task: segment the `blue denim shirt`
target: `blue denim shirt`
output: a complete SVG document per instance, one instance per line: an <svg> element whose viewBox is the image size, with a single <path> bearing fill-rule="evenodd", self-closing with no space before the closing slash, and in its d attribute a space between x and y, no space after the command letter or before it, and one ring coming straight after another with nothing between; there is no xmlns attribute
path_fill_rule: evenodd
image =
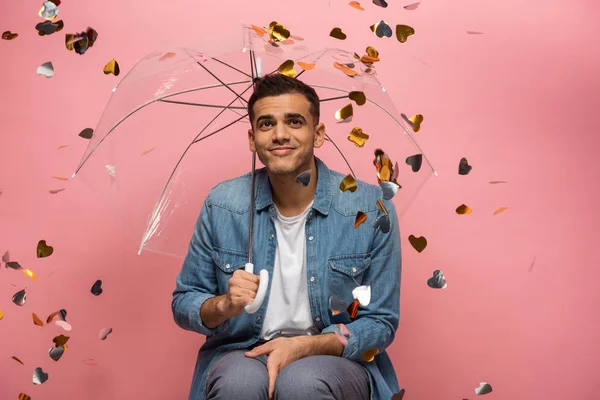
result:
<svg viewBox="0 0 600 400"><path fill-rule="evenodd" d="M316 156L317 185L313 204L306 221L306 261L309 302L314 324L322 334L335 332L337 323L344 323L350 333L342 357L358 362L367 369L372 400L389 400L400 388L390 359L385 349L393 342L398 325L401 265L400 239L397 216L393 203L382 199L380 187L357 180L357 190L341 192L338 187L344 175L330 169ZM194 331L206 336L206 340L199 350L189 399L205 399L206 379L212 364L229 351L249 347L259 340L271 287L260 309L254 314L245 313L230 319L213 329L204 326L199 311L203 303L213 296L227 292L228 282L234 271L244 267L247 260L247 246L250 203L249 194L251 178L248 174L220 183L211 190L205 201L196 225L181 271L178 275L172 301L173 320L183 329ZM276 249L275 210L266 168L256 170L255 209L253 240L253 263L257 272L266 267L272 277ZM357 317L352 321L347 312L332 315L329 300L331 295L336 295L343 301L353 301L351 293L358 284L371 286L371 301L367 307L360 306ZM391 227L388 233L373 228L371 224L382 213L375 202L380 198L389 214ZM367 362L361 358L361 353L375 348L379 350L373 361ZM358 210L367 214L367 220L355 229L354 224Z"/></svg>

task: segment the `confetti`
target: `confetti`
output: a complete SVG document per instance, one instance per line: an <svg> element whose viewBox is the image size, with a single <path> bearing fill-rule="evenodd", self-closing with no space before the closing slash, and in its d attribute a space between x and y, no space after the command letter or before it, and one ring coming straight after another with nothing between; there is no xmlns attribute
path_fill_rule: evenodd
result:
<svg viewBox="0 0 600 400"><path fill-rule="evenodd" d="M407 165L411 166L413 172L417 172L420 170L422 163L422 154L418 154L410 156L405 160L405 161Z"/></svg>
<svg viewBox="0 0 600 400"><path fill-rule="evenodd" d="M18 399L19 400L31 400L31 397L24 393L20 393Z"/></svg>
<svg viewBox="0 0 600 400"><path fill-rule="evenodd" d="M286 76L294 78L297 74L296 70L294 68L294 61L290 59L289 59L284 62L278 67L278 72Z"/></svg>
<svg viewBox="0 0 600 400"><path fill-rule="evenodd" d="M408 37L414 35L415 31L412 27L405 25L398 24L400 25L396 25L396 34L397 40L401 42L401 43L405 43L407 41Z"/></svg>
<svg viewBox="0 0 600 400"><path fill-rule="evenodd" d="M296 182L301 184L305 187L307 187L310 182L311 176L312 171L310 169L299 174L296 178Z"/></svg>
<svg viewBox="0 0 600 400"><path fill-rule="evenodd" d="M65 44L66 48L70 51L74 50L78 54L83 55L89 48L93 47L93 45L97 39L98 33L92 27L88 27L85 32L74 34L66 34L65 39Z"/></svg>
<svg viewBox="0 0 600 400"><path fill-rule="evenodd" d="M67 189L62 188L64 189L57 189L49 190L49 193L52 194L56 194L61 192Z"/></svg>
<svg viewBox="0 0 600 400"><path fill-rule="evenodd" d="M358 73L346 65L341 64L337 62L334 62L334 67L343 71L347 76L352 77L356 75Z"/></svg>
<svg viewBox="0 0 600 400"><path fill-rule="evenodd" d="M456 208L456 213L460 215L464 215L472 213L472 209L464 204L463 204Z"/></svg>
<svg viewBox="0 0 600 400"><path fill-rule="evenodd" d="M20 359L15 356L12 356L12 359L18 362L23 365L25 364L20 360Z"/></svg>
<svg viewBox="0 0 600 400"><path fill-rule="evenodd" d="M497 209L496 209L493 214L494 215L496 215L508 209L508 207L501 207Z"/></svg>
<svg viewBox="0 0 600 400"><path fill-rule="evenodd" d="M467 34L474 35L480 35L484 34L483 32L475 31L466 31Z"/></svg>
<svg viewBox="0 0 600 400"><path fill-rule="evenodd" d="M166 53L162 55L159 59L161 61L174 56L177 54L173 52L166 52Z"/></svg>
<svg viewBox="0 0 600 400"><path fill-rule="evenodd" d="M364 212L358 211L355 220L354 226L355 230L359 226L366 221L367 217L367 216Z"/></svg>
<svg viewBox="0 0 600 400"><path fill-rule="evenodd" d="M349 122L352 120L353 112L353 107L351 103L347 105L336 111L335 116L336 120L339 122Z"/></svg>
<svg viewBox="0 0 600 400"><path fill-rule="evenodd" d="M480 395L484 395L489 393L492 392L492 388L491 385L485 382L480 382L479 387L475 388L474 390L475 394Z"/></svg>
<svg viewBox="0 0 600 400"><path fill-rule="evenodd" d="M41 367L37 367L34 371L33 376L33 383L37 385L42 384L48 380L48 374L44 372L43 371Z"/></svg>
<svg viewBox="0 0 600 400"><path fill-rule="evenodd" d="M112 74L116 76L120 75L120 70L118 62L114 59L112 59L104 66L103 71L105 75Z"/></svg>
<svg viewBox="0 0 600 400"><path fill-rule="evenodd" d="M420 126L424 119L422 115L418 114L409 118L404 114L402 113L401 115L404 120L409 123L414 132L418 132L420 130Z"/></svg>
<svg viewBox="0 0 600 400"><path fill-rule="evenodd" d="M112 328L104 328L100 330L99 335L99 336L101 340L105 340L108 336L111 332L112 334Z"/></svg>
<svg viewBox="0 0 600 400"><path fill-rule="evenodd" d="M22 267L18 262L14 261L10 262L6 262L5 265L6 267L11 268L15 270L19 270L23 268Z"/></svg>
<svg viewBox="0 0 600 400"><path fill-rule="evenodd" d="M54 250L52 246L47 245L46 241L41 239L38 243L37 248L37 258L43 258L48 257L53 254Z"/></svg>
<svg viewBox="0 0 600 400"><path fill-rule="evenodd" d="M350 1L348 4L352 7L358 10L364 11L364 9L360 4L358 1Z"/></svg>
<svg viewBox="0 0 600 400"><path fill-rule="evenodd" d="M366 95L361 91L351 91L348 96L350 100L354 101L358 106L363 106L366 102Z"/></svg>
<svg viewBox="0 0 600 400"><path fill-rule="evenodd" d="M392 163L389 157L383 150L378 148L374 152L375 157L372 164L376 167L378 183L386 181L391 181L397 184L396 180L393 178L396 174L397 168L397 163L395 168Z"/></svg>
<svg viewBox="0 0 600 400"><path fill-rule="evenodd" d="M57 320L59 321L55 321L55 324L60 327L64 329L66 331L70 331L72 330L72 326L67 322L62 320Z"/></svg>
<svg viewBox="0 0 600 400"><path fill-rule="evenodd" d="M57 5L54 1L44 1L43 5L38 14L41 17L46 19L47 20L51 20L55 19L58 14L59 10L57 7L60 2L59 0Z"/></svg>
<svg viewBox="0 0 600 400"><path fill-rule="evenodd" d="M101 286L102 286L102 281L100 280L96 280L92 286L91 290L90 290L93 295L98 296L101 294L102 294L103 290Z"/></svg>
<svg viewBox="0 0 600 400"><path fill-rule="evenodd" d="M421 2L416 2L418 3L414 3L404 6L403 8L407 10L413 10L417 9L420 3Z"/></svg>
<svg viewBox="0 0 600 400"><path fill-rule="evenodd" d="M356 318L358 314L358 309L360 304L358 300L356 299L348 306L347 311L349 315L352 320L356 319Z"/></svg>
<svg viewBox="0 0 600 400"><path fill-rule="evenodd" d="M62 309L61 310L51 313L48 317L46 321L46 323L50 323L56 320L61 320L65 321L67 313L66 310Z"/></svg>
<svg viewBox="0 0 600 400"><path fill-rule="evenodd" d="M437 289L445 289L447 286L445 278L443 273L439 270L435 270L432 277L427 280L427 285L432 288Z"/></svg>
<svg viewBox="0 0 600 400"><path fill-rule="evenodd" d="M391 37L393 33L391 28L388 23L382 20L382 21L370 26L371 31L378 37L380 38L387 37Z"/></svg>
<svg viewBox="0 0 600 400"><path fill-rule="evenodd" d="M380 7L385 8L388 6L387 2L384 0L372 0L373 4L374 4Z"/></svg>
<svg viewBox="0 0 600 400"><path fill-rule="evenodd" d="M141 155L142 156L144 156L155 150L154 146L153 148L151 148L142 152Z"/></svg>
<svg viewBox="0 0 600 400"><path fill-rule="evenodd" d="M409 241L412 246L420 253L427 247L427 242L426 238L422 236L418 237L418 238L413 235L409 235Z"/></svg>
<svg viewBox="0 0 600 400"><path fill-rule="evenodd" d="M4 316L4 315L1 309L0 310L0 320L2 320Z"/></svg>
<svg viewBox="0 0 600 400"><path fill-rule="evenodd" d="M375 229L379 229L384 233L388 233L390 229L390 220L388 215L387 214L383 214L376 218L376 220L372 223L372 227Z"/></svg>
<svg viewBox="0 0 600 400"><path fill-rule="evenodd" d="M401 389L400 392L397 393L392 396L391 400L403 400L404 395L405 393L405 389Z"/></svg>
<svg viewBox="0 0 600 400"><path fill-rule="evenodd" d="M509 183L506 181L491 181L488 183L493 184Z"/></svg>
<svg viewBox="0 0 600 400"><path fill-rule="evenodd" d="M371 294L371 289L370 285L362 285L364 286L359 286L353 289L352 294L354 299L358 300L360 304L361 305L365 307L369 305L370 304Z"/></svg>
<svg viewBox="0 0 600 400"><path fill-rule="evenodd" d="M315 66L315 64L313 63L307 63L299 61L296 64L302 68L302 69L307 71L312 70Z"/></svg>
<svg viewBox="0 0 600 400"><path fill-rule="evenodd" d="M49 355L54 361L58 361L62 356L64 354L65 348L64 346L59 346L55 347L51 347L49 350Z"/></svg>
<svg viewBox="0 0 600 400"><path fill-rule="evenodd" d="M402 187L393 181L384 181L379 184L382 191L383 199L385 200L389 200L393 198L397 192L397 191Z"/></svg>
<svg viewBox="0 0 600 400"><path fill-rule="evenodd" d="M348 190L351 192L355 192L357 188L357 183L354 177L350 174L347 174L341 182L339 187L341 192L344 192Z"/></svg>
<svg viewBox="0 0 600 400"><path fill-rule="evenodd" d="M34 324L38 326L42 326L43 328L44 324L43 321L34 313L32 313L33 320Z"/></svg>
<svg viewBox="0 0 600 400"><path fill-rule="evenodd" d="M361 355L362 360L366 362L372 362L377 354L379 353L379 350L375 348L376 349L371 349L364 352Z"/></svg>
<svg viewBox="0 0 600 400"><path fill-rule="evenodd" d="M369 138L369 134L363 133L362 129L358 127L354 127L347 138L358 147L363 147L365 143Z"/></svg>
<svg viewBox="0 0 600 400"><path fill-rule="evenodd" d="M283 41L287 40L290 36L290 32L284 26L280 24L275 21L272 21L269 26L269 28L268 32L271 39L273 42Z"/></svg>
<svg viewBox="0 0 600 400"><path fill-rule="evenodd" d="M467 175L472 170L472 166L469 165L467 159L463 157L460 161L459 163L458 170L459 175Z"/></svg>
<svg viewBox="0 0 600 400"><path fill-rule="evenodd" d="M64 346L68 341L70 337L60 334L62 335L57 336L53 338L53 342L55 343L55 347Z"/></svg>
<svg viewBox="0 0 600 400"><path fill-rule="evenodd" d="M38 75L42 75L48 78L52 77L54 73L54 69L52 63L53 62L45 62L37 68L37 73Z"/></svg>
<svg viewBox="0 0 600 400"><path fill-rule="evenodd" d="M61 21L53 22L48 20L41 23L36 24L35 28L38 32L38 35L41 36L50 35L63 29L64 25L63 21Z"/></svg>
<svg viewBox="0 0 600 400"><path fill-rule="evenodd" d="M331 310L333 316L337 315L345 311L348 307L348 303L343 302L343 301L336 296L331 296L329 300L329 306Z"/></svg>
<svg viewBox="0 0 600 400"><path fill-rule="evenodd" d="M341 28L337 27L334 27L330 33L330 36L337 39L341 40L345 40L347 37L347 35L343 32Z"/></svg>
<svg viewBox="0 0 600 400"><path fill-rule="evenodd" d="M2 255L2 259L1 257L2 262L6 263L10 262L10 254L8 250Z"/></svg>
<svg viewBox="0 0 600 400"><path fill-rule="evenodd" d="M36 275L33 271L29 269L25 269L24 271L25 275L37 282L37 277Z"/></svg>
<svg viewBox="0 0 600 400"><path fill-rule="evenodd" d="M13 33L10 31L6 31L2 33L2 39L5 40L12 40L16 39L19 35L17 33Z"/></svg>
<svg viewBox="0 0 600 400"><path fill-rule="evenodd" d="M12 299L13 303L17 305L18 306L23 306L26 302L26 292L24 288L13 295Z"/></svg>
<svg viewBox="0 0 600 400"><path fill-rule="evenodd" d="M69 179L69 178L57 176L52 176L53 180L54 179L65 181L68 181Z"/></svg>
<svg viewBox="0 0 600 400"><path fill-rule="evenodd" d="M93 129L91 128L85 128L77 135L85 139L91 139L93 136Z"/></svg>

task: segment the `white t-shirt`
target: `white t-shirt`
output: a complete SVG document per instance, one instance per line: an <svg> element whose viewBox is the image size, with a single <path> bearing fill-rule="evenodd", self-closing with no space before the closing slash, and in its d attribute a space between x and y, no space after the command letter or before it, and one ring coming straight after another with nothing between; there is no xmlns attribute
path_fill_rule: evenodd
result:
<svg viewBox="0 0 600 400"><path fill-rule="evenodd" d="M277 242L274 267L268 304L261 332L261 340L270 340L278 336L293 336L319 334L318 330L314 327L308 295L306 264L305 233L305 224L307 215L314 201L298 216L288 217L282 216L277 208L275 223Z"/></svg>

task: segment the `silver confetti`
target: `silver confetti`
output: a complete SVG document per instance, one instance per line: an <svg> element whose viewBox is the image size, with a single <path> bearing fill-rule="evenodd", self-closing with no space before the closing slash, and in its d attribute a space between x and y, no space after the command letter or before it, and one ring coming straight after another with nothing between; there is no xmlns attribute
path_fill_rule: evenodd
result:
<svg viewBox="0 0 600 400"><path fill-rule="evenodd" d="M399 189L400 187L395 182L389 181L383 181L379 183L383 193L383 198L384 200L388 200L392 199Z"/></svg>
<svg viewBox="0 0 600 400"><path fill-rule="evenodd" d="M480 395L484 395L489 393L492 392L492 388L491 385L485 382L480 382L479 387L474 389L475 394Z"/></svg>
<svg viewBox="0 0 600 400"><path fill-rule="evenodd" d="M12 299L13 303L19 306L23 306L26 302L26 293L25 289L23 289L13 295Z"/></svg>
<svg viewBox="0 0 600 400"><path fill-rule="evenodd" d="M33 377L33 383L37 385L42 384L48 380L48 374L44 372L43 372L42 368L39 367L34 370Z"/></svg>
<svg viewBox="0 0 600 400"><path fill-rule="evenodd" d="M388 215L386 214L380 216L375 220L373 221L372 226L375 229L379 228L383 233L388 233L390 229L390 220Z"/></svg>
<svg viewBox="0 0 600 400"><path fill-rule="evenodd" d="M443 272L439 270L435 270L433 273L433 277L429 278L427 282L428 286L435 289L445 289L447 286L445 278Z"/></svg>
<svg viewBox="0 0 600 400"><path fill-rule="evenodd" d="M312 170L308 170L299 174L296 178L296 182L299 183L301 183L305 188L310 183L311 175Z"/></svg>
<svg viewBox="0 0 600 400"><path fill-rule="evenodd" d="M62 356L64 352L64 346L59 346L57 347L53 347L49 349L49 355L54 361L58 361Z"/></svg>

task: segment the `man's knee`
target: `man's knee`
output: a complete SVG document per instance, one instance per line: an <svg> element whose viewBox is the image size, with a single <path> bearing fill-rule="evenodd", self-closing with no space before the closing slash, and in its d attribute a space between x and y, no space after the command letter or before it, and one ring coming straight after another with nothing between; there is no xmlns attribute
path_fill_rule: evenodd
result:
<svg viewBox="0 0 600 400"><path fill-rule="evenodd" d="M302 359L290 364L280 371L275 382L274 392L277 398L284 399L309 398L318 394L331 394L329 386L317 369L307 368L302 361Z"/></svg>
<svg viewBox="0 0 600 400"><path fill-rule="evenodd" d="M263 400L268 398L268 376L265 365L258 360L254 359L247 359L242 352L229 354L221 363L219 363L209 375L206 382L206 399L236 399Z"/></svg>

